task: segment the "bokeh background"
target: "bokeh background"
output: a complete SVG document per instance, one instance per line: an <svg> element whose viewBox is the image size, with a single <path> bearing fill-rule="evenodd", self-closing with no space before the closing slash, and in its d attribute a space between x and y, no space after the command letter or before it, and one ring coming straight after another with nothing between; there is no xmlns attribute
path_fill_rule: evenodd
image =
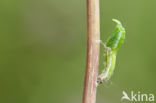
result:
<svg viewBox="0 0 156 103"><path fill-rule="evenodd" d="M81 103L82 97L83 85L86 57L86 0L10 0L0 0L0 103ZM124 44L120 49L117 56L117 63L114 75L109 82L99 87L97 95L97 103L121 103L122 91L124 90L129 94L132 90L137 93L139 91L142 93L156 93L156 70L155 66L156 56L156 18L156 0L100 0L101 11L101 40L105 41L108 36L113 32L115 24L112 21L112 17L120 20L126 29L126 40ZM103 61L103 57L102 55L103 49L101 45L100 67L100 71L103 67L102 63Z"/></svg>

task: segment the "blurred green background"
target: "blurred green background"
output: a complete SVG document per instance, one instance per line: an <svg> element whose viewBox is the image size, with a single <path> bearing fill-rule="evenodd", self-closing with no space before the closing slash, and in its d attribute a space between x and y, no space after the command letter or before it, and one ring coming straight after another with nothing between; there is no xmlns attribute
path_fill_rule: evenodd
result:
<svg viewBox="0 0 156 103"><path fill-rule="evenodd" d="M84 0L42 0L0 0L0 103L81 103L82 97L83 85L86 57L86 1ZM156 70L155 66L156 56L156 33L155 28L156 22L155 18L156 18L156 0L100 0L101 12L101 40L105 41L108 36L113 32L115 24L112 21L112 17L120 20L126 29L126 40L124 44L120 49L117 56L117 63L115 72L109 83L102 85L98 88L97 99L97 103L121 103L122 91L124 90L128 93L133 90L136 94L139 90L142 93L156 93ZM102 61L103 57L102 55L103 49L101 45L100 68L103 69Z"/></svg>

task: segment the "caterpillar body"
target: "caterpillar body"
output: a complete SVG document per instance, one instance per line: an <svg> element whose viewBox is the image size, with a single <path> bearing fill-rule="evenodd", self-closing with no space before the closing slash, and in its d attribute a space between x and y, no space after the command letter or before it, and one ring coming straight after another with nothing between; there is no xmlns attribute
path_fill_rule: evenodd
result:
<svg viewBox="0 0 156 103"><path fill-rule="evenodd" d="M112 20L117 23L116 28L115 26L115 31L113 33L108 39L106 43L102 43L104 47L104 60L103 65L104 63L104 69L100 75L98 76L97 83L99 84L110 79L114 71L115 67L116 59L116 55L119 48L123 43L125 39L125 30L120 21L119 21L115 19Z"/></svg>

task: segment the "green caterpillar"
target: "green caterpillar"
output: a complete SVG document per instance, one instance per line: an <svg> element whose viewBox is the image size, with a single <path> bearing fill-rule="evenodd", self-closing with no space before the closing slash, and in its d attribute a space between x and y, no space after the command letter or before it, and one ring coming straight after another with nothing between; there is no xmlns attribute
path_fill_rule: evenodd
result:
<svg viewBox="0 0 156 103"><path fill-rule="evenodd" d="M115 32L114 30L113 35L111 35L108 39L106 43L102 43L104 47L104 69L100 75L98 76L97 83L99 84L104 82L105 81L109 80L111 77L115 68L116 56L117 52L119 48L123 43L125 39L125 30L121 23L119 23L121 22L115 19L112 20L117 23L117 24L115 28Z"/></svg>

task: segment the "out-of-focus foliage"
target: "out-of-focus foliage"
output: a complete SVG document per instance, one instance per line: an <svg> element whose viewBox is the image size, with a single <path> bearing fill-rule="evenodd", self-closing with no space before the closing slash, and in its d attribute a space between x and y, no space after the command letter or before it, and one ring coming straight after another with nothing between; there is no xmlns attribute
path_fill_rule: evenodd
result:
<svg viewBox="0 0 156 103"><path fill-rule="evenodd" d="M62 1L56 0L0 0L0 103L80 103L82 95L86 56L86 0L66 0ZM155 29L156 19L155 7L156 1L154 0L101 0L101 38L104 42L108 36L112 33L114 25L111 21L112 18L120 19L126 29L126 40L117 56L117 62L114 74L111 80L112 84L106 84L98 88L97 101L99 103L107 102L108 103L119 103L122 95L122 91L125 90L129 92L132 90L137 92L138 91L145 93L156 93L156 74L155 64L156 40ZM103 49L101 46L101 54L100 67L102 70L103 54L102 56Z"/></svg>

